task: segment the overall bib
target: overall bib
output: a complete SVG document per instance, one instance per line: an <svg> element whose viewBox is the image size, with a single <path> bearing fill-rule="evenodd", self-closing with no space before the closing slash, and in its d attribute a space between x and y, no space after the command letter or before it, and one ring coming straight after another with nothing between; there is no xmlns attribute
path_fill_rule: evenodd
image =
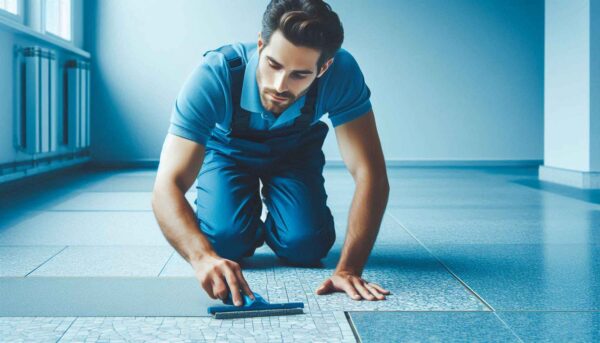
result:
<svg viewBox="0 0 600 343"><path fill-rule="evenodd" d="M205 158L197 179L196 213L200 228L219 256L237 261L246 256L251 256L265 241L277 255L291 264L312 265L327 255L335 239L334 219L326 203L327 197L324 186L323 169L325 161L322 146L329 129L323 121L310 125L314 116L318 79L313 84L306 95L304 106L292 125L271 130L259 130L250 128L250 116L262 114L252 113L240 107L240 99L245 63L229 45L216 50L225 54L230 69L233 112L231 126L228 131L215 127L206 145ZM265 221L261 221L262 205L259 180L262 184L262 197L268 211Z"/></svg>

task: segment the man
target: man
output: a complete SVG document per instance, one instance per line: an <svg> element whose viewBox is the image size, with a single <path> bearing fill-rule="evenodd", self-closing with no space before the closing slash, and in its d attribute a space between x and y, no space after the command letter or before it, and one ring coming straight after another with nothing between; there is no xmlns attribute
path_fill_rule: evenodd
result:
<svg viewBox="0 0 600 343"><path fill-rule="evenodd" d="M322 173L325 161L322 146L329 127L318 119L327 112L334 127L341 155L356 184L349 217L349 226L338 264L333 274L316 290L317 294L341 291L356 300L383 300L389 291L360 277L376 238L388 198L389 188L384 159L369 98L370 94L356 60L342 48L343 28L336 13L322 0L272 0L264 13L262 29L255 44L235 44L205 53L203 60L187 80L176 100L168 133L163 146L152 201L154 213L166 239L192 266L199 283L211 298L225 299L230 291L235 305L242 305L242 292L253 297L238 262L266 242L278 257L293 265L314 265L327 254L336 239L333 218L327 204ZM183 196L196 178L197 182L196 214ZM260 219L262 208L259 182L262 182L262 196L269 213L264 222Z"/></svg>

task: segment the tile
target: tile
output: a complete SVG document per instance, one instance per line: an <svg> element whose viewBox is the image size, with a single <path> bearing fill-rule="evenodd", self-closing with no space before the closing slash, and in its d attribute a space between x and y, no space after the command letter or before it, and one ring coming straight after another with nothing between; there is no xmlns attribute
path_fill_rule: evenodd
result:
<svg viewBox="0 0 600 343"><path fill-rule="evenodd" d="M152 212L41 212L10 227L0 231L0 245L169 245L161 231Z"/></svg>
<svg viewBox="0 0 600 343"><path fill-rule="evenodd" d="M431 244L427 245L432 253L497 311L551 311L600 311L600 303L597 296L600 292L600 281L596 275L600 275L600 246L589 244Z"/></svg>
<svg viewBox="0 0 600 343"><path fill-rule="evenodd" d="M523 190L507 189L501 186L492 187L461 187L457 186L447 187L432 187L422 184L414 187L406 188L391 185L387 207L394 207L412 209L420 209L424 208L431 209L468 208L505 208L510 209L528 207L538 207L545 198L557 196L550 194L544 194L527 189ZM352 201L353 193L352 189L328 191L328 205L337 209L349 209Z"/></svg>
<svg viewBox="0 0 600 343"><path fill-rule="evenodd" d="M524 342L596 342L600 341L600 312L497 312L497 314Z"/></svg>
<svg viewBox="0 0 600 343"><path fill-rule="evenodd" d="M24 277L32 271L37 268L59 252L66 248L65 246L0 246L0 277L15 277L19 276Z"/></svg>
<svg viewBox="0 0 600 343"><path fill-rule="evenodd" d="M117 174L112 176L111 176L86 188L87 191L110 192L152 192L155 180L155 175L125 175Z"/></svg>
<svg viewBox="0 0 600 343"><path fill-rule="evenodd" d="M425 244L539 244L549 243L596 244L600 243L600 209L594 209L590 207L568 205L562 202L551 205L552 202L547 202L536 208L497 209L493 208L483 209L462 208L438 209L420 209L388 208L387 212L421 241Z"/></svg>
<svg viewBox="0 0 600 343"><path fill-rule="evenodd" d="M317 296L313 291L332 274L339 258L339 249L334 249L323 261L321 268L303 268L286 266L271 252L266 250L258 251L253 257L245 259L242 263L243 272L252 290L256 284L259 288L266 284L269 291L273 290L275 286L287 295L288 301L303 301L311 308L320 311L379 310L487 310L486 306L467 290L432 257L422 248L414 243L394 246L379 246L375 248L362 277L369 281L377 283L393 292L385 301L356 301L351 299L344 293ZM190 276L194 273L184 260L177 256L173 256L160 276Z"/></svg>
<svg viewBox="0 0 600 343"><path fill-rule="evenodd" d="M83 192L48 209L55 211L152 211L152 192ZM184 195L192 207L195 208L196 193L189 192Z"/></svg>
<svg viewBox="0 0 600 343"><path fill-rule="evenodd" d="M334 342L354 342L354 337L345 337L346 332L337 327L336 319L333 314L327 314L326 318L328 326L320 325L320 318L314 318L308 315L260 318L248 318L220 321L209 318L155 317L121 318L95 318L79 317L71 326L59 342L68 342L84 337L97 340L153 341L184 342L188 341L231 342L305 342L309 341Z"/></svg>
<svg viewBox="0 0 600 343"><path fill-rule="evenodd" d="M317 301L321 309L350 311L355 310L370 310L374 311L405 310L488 310L485 305L468 291L441 265L427 252L421 246L414 244L399 244L397 245L382 245L374 247L363 274L363 278L371 282L376 282L393 293L384 301L354 301L343 293L336 293L317 297ZM306 292L313 292L325 279L331 275L337 264L340 252L337 248L329 254L323 261L323 268L298 268L275 271L281 281L293 274L302 281L300 283Z"/></svg>
<svg viewBox="0 0 600 343"><path fill-rule="evenodd" d="M376 245L389 244L406 244L404 243L414 244L418 243L393 217L387 214L384 214L379 230L378 236L376 241ZM344 242L348 228L348 211L338 210L332 210L336 231L336 237L335 246L341 246Z"/></svg>
<svg viewBox="0 0 600 343"><path fill-rule="evenodd" d="M0 185L0 214L6 214L6 213L41 210L66 200L75 195L81 190L103 180L105 176L96 173L84 174L80 171L67 171L62 174L48 176L48 178L24 184L10 186Z"/></svg>
<svg viewBox="0 0 600 343"><path fill-rule="evenodd" d="M49 276L33 277L1 277L0 282L0 317L9 316L54 316L58 317L75 316L209 316L206 308L221 302L210 298L203 292L196 278L117 277L59 277Z"/></svg>
<svg viewBox="0 0 600 343"><path fill-rule="evenodd" d="M166 246L69 246L42 265L29 276L109 276L146 276L153 277L158 276L164 266L174 252L173 248Z"/></svg>
<svg viewBox="0 0 600 343"><path fill-rule="evenodd" d="M77 318L74 317L0 317L0 336L4 342L57 342L64 334Z"/></svg>
<svg viewBox="0 0 600 343"><path fill-rule="evenodd" d="M536 190L547 193L559 195L563 197L574 199L584 203L600 206L600 190L580 189L581 188L572 187L555 183L541 181L537 178L533 178L531 179L522 179L511 181L513 183L527 187Z"/></svg>
<svg viewBox="0 0 600 343"><path fill-rule="evenodd" d="M397 342L401 341L410 342L520 342L519 338L512 333L492 312L445 312L350 312L351 319L360 337L362 342Z"/></svg>

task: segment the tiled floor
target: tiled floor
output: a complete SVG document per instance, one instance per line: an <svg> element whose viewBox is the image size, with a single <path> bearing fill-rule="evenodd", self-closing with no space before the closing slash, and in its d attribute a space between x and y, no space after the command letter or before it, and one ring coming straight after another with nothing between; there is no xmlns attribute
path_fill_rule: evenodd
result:
<svg viewBox="0 0 600 343"><path fill-rule="evenodd" d="M317 297L313 290L333 271L343 242L353 187L352 179L345 169L327 168L325 172L328 200L336 221L337 241L321 268L294 268L283 266L266 246L244 262L244 272L252 288L273 302L303 301L306 306L304 315L214 321L211 317L185 316L185 306L174 316L128 316L0 317L0 341L15 342L129 341L208 342L290 342L295 341L352 342L359 336L363 342L533 341L557 341L592 342L600 340L600 196L598 192L576 190L538 182L536 168L389 168L391 194L379 237L363 277L381 284L394 293L384 302L352 301L342 293ZM49 287L66 278L119 278L160 281L175 277L193 280L194 274L188 264L168 245L151 212L150 200L155 171L149 170L94 171L84 169L12 192L0 194L0 281L18 278L34 278ZM164 309L156 299L148 299L152 291L140 292L147 313L158 313ZM0 295L6 299L17 296L18 290L5 287ZM83 310L53 304L56 313ZM51 305L33 304L24 311ZM193 205L194 188L186 196Z"/></svg>

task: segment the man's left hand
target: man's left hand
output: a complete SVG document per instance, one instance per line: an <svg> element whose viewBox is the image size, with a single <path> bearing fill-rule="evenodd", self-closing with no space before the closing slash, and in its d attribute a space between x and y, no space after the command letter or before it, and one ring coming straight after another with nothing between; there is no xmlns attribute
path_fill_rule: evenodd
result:
<svg viewBox="0 0 600 343"><path fill-rule="evenodd" d="M345 292L348 296L354 300L359 300L364 299L372 301L373 300L385 300L385 295L389 295L390 291L383 288L377 284L368 282L359 276L343 272L335 272L332 276L325 280L321 286L316 290L316 294L320 295L335 292Z"/></svg>

